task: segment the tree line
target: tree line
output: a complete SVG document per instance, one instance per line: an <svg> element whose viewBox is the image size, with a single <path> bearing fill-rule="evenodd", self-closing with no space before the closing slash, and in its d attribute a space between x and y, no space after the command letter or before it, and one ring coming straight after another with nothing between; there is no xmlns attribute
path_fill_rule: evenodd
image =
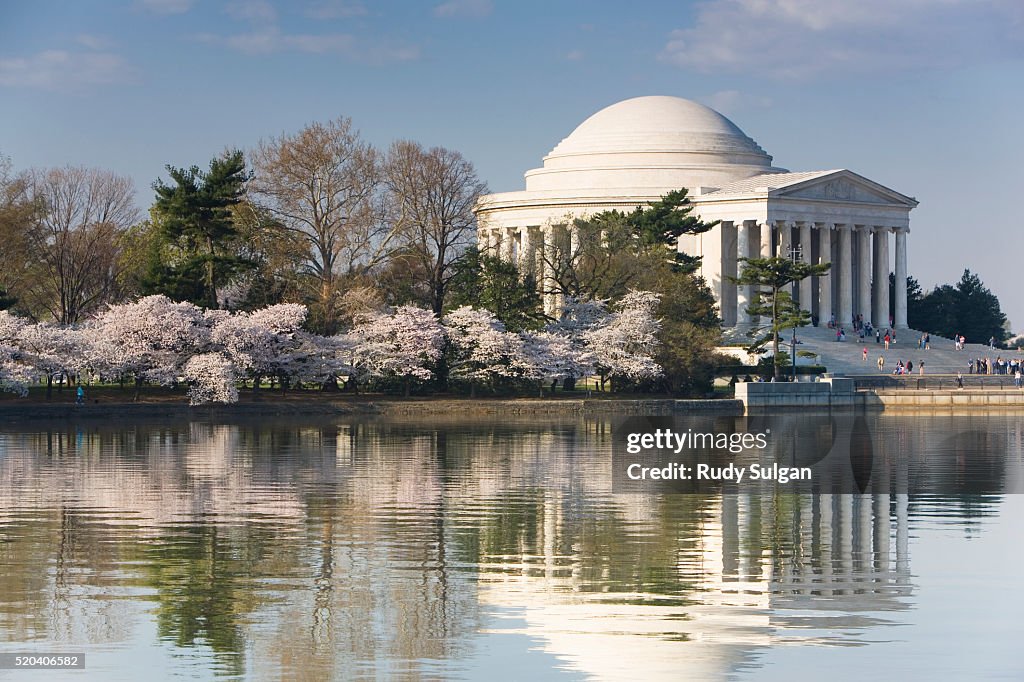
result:
<svg viewBox="0 0 1024 682"><path fill-rule="evenodd" d="M91 324L115 307L157 295L209 311L249 313L288 303L304 307L303 332L328 339L349 333L368 315L389 315L406 306L429 311L438 320L463 306L489 313L511 334L544 334L591 303L615 308L634 291L649 291L656 299L658 373L616 381L619 388L701 394L710 389L720 324L711 290L694 272L699 261L676 250L679 235L711 229L692 215L685 189L632 212L609 211L584 220L565 217L579 238L549 245L542 258L551 277L539 283L532 274L475 247L475 203L487 190L471 163L456 151L401 139L382 151L365 142L346 117L263 140L250 151L227 150L202 167L166 167L166 174L153 183L153 200L145 215L135 207L132 181L104 170L72 167L17 172L8 159L0 165L0 307L32 323L51 323L61 328ZM557 294L567 305L549 317L544 314L542 295Z"/></svg>
<svg viewBox="0 0 1024 682"><path fill-rule="evenodd" d="M597 375L603 389L607 381L644 381L663 373L655 360L660 322L653 316L659 298L649 292L629 292L612 308L599 301L568 301L572 313L538 331L510 332L492 313L463 305L439 318L431 309L400 305L390 311L362 313L347 333L323 337L303 328L309 311L302 304L277 304L249 312L208 309L155 294L130 303L111 305L92 319L80 325L60 325L33 321L0 310L0 390L26 395L31 384L45 381L48 399L55 383L69 377L134 385L136 400L143 385L187 386L191 404L237 402L239 384L249 383L255 393L266 379L283 390L303 384L355 390L360 386L403 389L408 396L413 388L487 390L532 388L542 393L547 382L570 381Z"/></svg>
<svg viewBox="0 0 1024 682"><path fill-rule="evenodd" d="M949 338L962 334L969 343L987 343L992 339L997 344L1004 344L1012 335L1006 315L1002 312L999 300L983 283L977 274L965 269L959 281L954 284L939 285L925 293L916 279L908 276L908 323L911 328ZM890 292L894 291L894 276L890 274ZM890 294L891 312L894 304Z"/></svg>

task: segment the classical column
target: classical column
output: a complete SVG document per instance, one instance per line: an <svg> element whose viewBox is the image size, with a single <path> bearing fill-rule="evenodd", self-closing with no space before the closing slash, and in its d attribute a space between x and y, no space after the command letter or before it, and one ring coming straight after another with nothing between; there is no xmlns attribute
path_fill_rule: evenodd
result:
<svg viewBox="0 0 1024 682"><path fill-rule="evenodd" d="M874 299L873 322L874 326L885 329L889 327L889 276L888 237L889 231L887 227L876 226L874 233Z"/></svg>
<svg viewBox="0 0 1024 682"><path fill-rule="evenodd" d="M852 248L852 238L853 226L849 224L836 226L839 238L839 273L838 277L839 301L837 323L841 327L849 325L853 315Z"/></svg>
<svg viewBox="0 0 1024 682"><path fill-rule="evenodd" d="M541 227L539 234L541 242L537 250L539 258L539 283L542 293L545 314L555 318L557 305L556 297L552 291L552 282L553 270L549 260L552 256L553 246L553 226L547 225Z"/></svg>
<svg viewBox="0 0 1024 682"><path fill-rule="evenodd" d="M763 259L773 257L773 233L772 225L768 220L760 225L759 232L759 257Z"/></svg>
<svg viewBox="0 0 1024 682"><path fill-rule="evenodd" d="M800 225L799 240L803 262L810 264L813 263L812 256L811 223L804 220ZM807 310L813 317L814 311L812 299L812 278L808 277L800 281L799 288L799 302L801 309Z"/></svg>
<svg viewBox="0 0 1024 682"><path fill-rule="evenodd" d="M773 256L772 241L772 226L770 222L765 222L760 225L760 258L770 258Z"/></svg>
<svg viewBox="0 0 1024 682"><path fill-rule="evenodd" d="M818 277L819 299L819 326L826 326L832 317L832 293L831 268L829 272ZM819 246L817 264L829 263L831 259L831 231L833 224L825 223L819 231ZM832 269L836 268L834 263Z"/></svg>
<svg viewBox="0 0 1024 682"><path fill-rule="evenodd" d="M858 269L858 299L857 303L858 309L854 312L863 316L864 320L869 320L871 313L871 247L870 242L871 226L863 226L857 231L858 239L859 262ZM844 319L844 323L849 322Z"/></svg>
<svg viewBox="0 0 1024 682"><path fill-rule="evenodd" d="M488 256L496 257L500 254L498 254L500 243L500 228L493 228L489 230L488 245Z"/></svg>
<svg viewBox="0 0 1024 682"><path fill-rule="evenodd" d="M519 229L520 237L520 247L518 256L518 267L523 278L532 271L532 264L534 256L531 243L530 234L530 228L524 226Z"/></svg>
<svg viewBox="0 0 1024 682"><path fill-rule="evenodd" d="M499 237L499 242L500 246L498 255L502 261L511 262L513 250L512 246L513 234L513 228L509 227L505 227L500 230Z"/></svg>
<svg viewBox="0 0 1024 682"><path fill-rule="evenodd" d="M791 249L793 244L792 239L792 229L795 223L788 221L781 221L779 224L780 236L777 254L779 258L792 259ZM793 283L781 289L793 296L795 287Z"/></svg>
<svg viewBox="0 0 1024 682"><path fill-rule="evenodd" d="M901 228L896 230L895 257L895 280L894 323L896 328L903 329L908 328L907 309L907 262L906 239L908 229Z"/></svg>
<svg viewBox="0 0 1024 682"><path fill-rule="evenodd" d="M783 258L790 259L791 255L790 250L792 246L792 228L794 223L787 221L781 221L779 224L780 237L779 242L778 257Z"/></svg>
<svg viewBox="0 0 1024 682"><path fill-rule="evenodd" d="M742 272L743 263L739 259L749 258L750 242L750 231L745 221L736 221L737 247L736 252L738 275ZM746 309L750 304L750 286L737 284L736 289L736 299L737 303L736 322L737 327L750 326L750 317Z"/></svg>

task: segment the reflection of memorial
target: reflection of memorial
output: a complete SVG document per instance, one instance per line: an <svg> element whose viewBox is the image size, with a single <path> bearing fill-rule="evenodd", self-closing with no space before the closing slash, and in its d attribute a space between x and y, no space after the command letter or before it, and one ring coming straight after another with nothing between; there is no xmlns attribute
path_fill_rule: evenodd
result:
<svg viewBox="0 0 1024 682"><path fill-rule="evenodd" d="M706 500L698 522L673 539L677 563L671 567L676 587L660 593L647 589L630 590L625 583L597 592L586 576L585 559L570 552L579 539L562 537L570 524L561 514L570 501L554 496L545 500L538 545L524 548L522 558L508 557L481 578L480 599L490 606L505 609L526 621L524 633L543 640L545 650L595 679L718 679L756 656L760 646L837 643L856 644L865 628L888 622L880 613L907 609L904 597L910 594L906 496L899 496L892 511L887 496L824 495L779 497L726 495ZM634 528L635 537L622 539L635 548L642 565L644 529Z"/></svg>

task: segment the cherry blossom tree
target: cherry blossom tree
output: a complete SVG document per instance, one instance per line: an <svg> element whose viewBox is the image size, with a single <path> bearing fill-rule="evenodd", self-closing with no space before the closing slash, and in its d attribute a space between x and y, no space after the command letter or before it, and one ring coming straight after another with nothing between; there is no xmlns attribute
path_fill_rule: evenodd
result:
<svg viewBox="0 0 1024 682"><path fill-rule="evenodd" d="M568 335L547 331L521 333L522 349L520 365L523 378L537 382L539 393L543 395L544 382L581 378L593 372L593 365L586 360L590 357L589 352L580 353L573 345L573 341Z"/></svg>
<svg viewBox="0 0 1024 682"><path fill-rule="evenodd" d="M451 377L468 381L474 396L476 383L492 383L503 378L524 376L528 363L523 354L523 339L518 335L506 331L504 326L491 312L463 306L445 315L443 322L448 340L448 362Z"/></svg>
<svg viewBox="0 0 1024 682"><path fill-rule="evenodd" d="M16 393L23 396L27 395L29 385L35 378L35 373L32 366L27 360L26 355L20 347L20 338L25 328L31 326L28 320L11 314L4 310L0 310L0 391Z"/></svg>
<svg viewBox="0 0 1024 682"><path fill-rule="evenodd" d="M607 379L613 377L624 377L636 381L653 378L661 374L661 369L654 358L659 343L657 337L661 324L653 315L660 299L658 295L650 292L633 291L626 294L618 303L615 310L599 323L586 330L583 335L587 346L593 354L596 369L601 379L602 390Z"/></svg>
<svg viewBox="0 0 1024 682"><path fill-rule="evenodd" d="M16 341L26 358L26 362L32 366L40 377L46 377L46 399L51 399L54 379L62 379L79 373L84 367L84 341L80 332L72 327L65 327L44 323L25 325L21 330Z"/></svg>
<svg viewBox="0 0 1024 682"><path fill-rule="evenodd" d="M197 354L188 359L182 369L182 376L190 385L188 394L192 406L210 402L233 403L238 402L238 392L236 386L235 368L229 359L219 352Z"/></svg>
<svg viewBox="0 0 1024 682"><path fill-rule="evenodd" d="M441 358L444 341L444 330L432 311L411 306L399 306L391 314L375 313L364 316L351 332L351 342L354 346L355 365L366 376L381 378L397 378L403 381L406 395L410 393L411 381L427 381L434 375L430 368Z"/></svg>
<svg viewBox="0 0 1024 682"><path fill-rule="evenodd" d="M274 377L279 380L283 389L295 378L303 356L301 327L306 319L308 312L305 306L297 304L279 304L248 313L243 312L227 315L218 315L211 318L212 326L211 340L217 347L221 348L240 376L247 376L253 380L253 392L258 391L262 377Z"/></svg>
<svg viewBox="0 0 1024 682"><path fill-rule="evenodd" d="M210 332L201 309L190 303L176 303L161 294L144 298L136 302L111 306L83 330L89 345L90 366L102 376L119 380L127 376L133 377L136 385L135 397L137 401L143 382L170 384L178 380L184 365L192 355L203 352L209 344Z"/></svg>

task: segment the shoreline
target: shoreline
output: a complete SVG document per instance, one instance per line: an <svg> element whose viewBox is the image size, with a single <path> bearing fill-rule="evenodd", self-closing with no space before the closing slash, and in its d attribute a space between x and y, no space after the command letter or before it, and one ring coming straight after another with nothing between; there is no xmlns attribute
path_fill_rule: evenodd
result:
<svg viewBox="0 0 1024 682"><path fill-rule="evenodd" d="M782 400L764 404L745 406L742 399L606 398L435 398L365 397L326 398L309 396L293 396L283 400L268 399L227 404L190 405L183 401L114 401L76 405L70 402L0 401L0 424L50 420L77 421L113 421L121 419L153 420L336 417L359 415L416 417L575 416L585 415L640 416L706 415L740 416L811 409L898 412L914 411L944 413L952 409L966 412L1019 410L1024 407L1024 391L877 390L857 391L845 404L833 404Z"/></svg>
<svg viewBox="0 0 1024 682"><path fill-rule="evenodd" d="M27 402L20 404L13 401L0 403L0 424L52 419L96 421L124 419L153 419L268 417L323 417L361 415L396 416L424 416L567 415L594 414L636 416L665 416L677 414L715 414L739 416L743 414L743 402L733 399L683 399L661 398L648 399L498 398L477 399L441 398L408 399L382 397L362 399L298 399L191 406L183 402L112 402L87 404Z"/></svg>

